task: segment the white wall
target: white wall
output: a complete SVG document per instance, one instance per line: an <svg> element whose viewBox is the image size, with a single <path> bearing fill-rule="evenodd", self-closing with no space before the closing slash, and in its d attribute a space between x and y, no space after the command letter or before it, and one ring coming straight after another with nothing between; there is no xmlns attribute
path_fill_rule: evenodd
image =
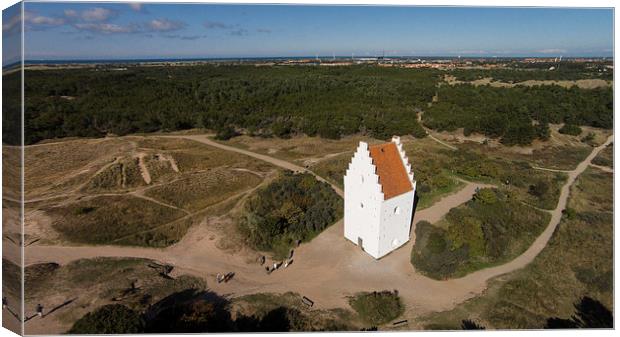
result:
<svg viewBox="0 0 620 337"><path fill-rule="evenodd" d="M410 165L398 137L394 137L392 141L397 145L404 165L412 185L412 191L403 194L384 201L384 197L376 170L369 152L367 143L361 141L346 172L344 179L345 210L344 215L344 237L357 245L360 237L365 252L377 259L382 257L409 241L416 184ZM398 214L393 213L398 206Z"/></svg>
<svg viewBox="0 0 620 337"><path fill-rule="evenodd" d="M379 221L382 201L383 197L376 173L376 169L372 162L368 148L368 144L361 141L344 177L345 210L344 219L344 233L345 237L355 244L358 245L358 239L362 238L363 249L372 256L378 256L379 244L378 240L379 234Z"/></svg>
<svg viewBox="0 0 620 337"><path fill-rule="evenodd" d="M376 258L382 257L406 243L410 237L410 231L411 225L415 189L411 191L392 198L382 202L381 211L379 233L379 249Z"/></svg>

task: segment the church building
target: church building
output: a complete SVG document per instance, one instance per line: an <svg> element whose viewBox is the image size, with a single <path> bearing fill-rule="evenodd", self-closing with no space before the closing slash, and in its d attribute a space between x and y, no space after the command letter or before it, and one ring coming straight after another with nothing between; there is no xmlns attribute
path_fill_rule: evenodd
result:
<svg viewBox="0 0 620 337"><path fill-rule="evenodd" d="M395 136L391 142L369 146L366 142L360 142L344 177L344 202L345 206L344 219L344 236L377 260L409 241L416 186L416 182L410 165L399 138Z"/></svg>

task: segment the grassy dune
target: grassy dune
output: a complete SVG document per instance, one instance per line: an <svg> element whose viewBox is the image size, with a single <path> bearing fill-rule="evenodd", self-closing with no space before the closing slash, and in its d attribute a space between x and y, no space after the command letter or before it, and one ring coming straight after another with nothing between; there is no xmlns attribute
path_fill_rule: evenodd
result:
<svg viewBox="0 0 620 337"><path fill-rule="evenodd" d="M569 207L574 210L565 216L547 246L535 260L525 268L493 280L484 294L459 305L455 309L422 317L418 321L421 327L433 329L458 329L462 319L474 319L488 328L507 329L543 328L547 317L569 317L574 311L573 303L577 302L582 296L589 296L600 301L613 311L613 217L609 212L613 207L613 198L612 175L588 168L578 179L571 191ZM599 204L597 208L592 208L592 204Z"/></svg>

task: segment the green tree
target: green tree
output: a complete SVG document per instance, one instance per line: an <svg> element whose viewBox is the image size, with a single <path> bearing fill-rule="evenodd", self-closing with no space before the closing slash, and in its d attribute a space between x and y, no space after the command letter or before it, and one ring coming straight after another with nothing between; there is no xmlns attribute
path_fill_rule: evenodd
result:
<svg viewBox="0 0 620 337"><path fill-rule="evenodd" d="M572 124L565 123L558 131L559 131L559 133L571 135L576 136L580 135L582 133L582 129L579 126Z"/></svg>

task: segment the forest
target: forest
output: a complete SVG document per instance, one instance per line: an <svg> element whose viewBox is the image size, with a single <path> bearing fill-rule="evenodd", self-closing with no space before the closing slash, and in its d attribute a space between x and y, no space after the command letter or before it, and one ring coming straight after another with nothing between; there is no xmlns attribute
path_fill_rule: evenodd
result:
<svg viewBox="0 0 620 337"><path fill-rule="evenodd" d="M535 87L518 86L511 88L497 88L489 86L475 86L467 84L443 85L438 90L436 102L426 109L423 118L423 125L439 131L452 131L458 128L464 128L464 134L479 133L492 138L500 138L505 145L528 145L535 139L546 140L549 136L548 123L565 123L577 125L584 125L608 129L613 128L613 93L611 88L581 89L576 87L566 88L555 85L533 86Z"/></svg>
<svg viewBox="0 0 620 337"><path fill-rule="evenodd" d="M304 66L270 66L205 64L190 66L133 66L117 69L106 66L76 69L27 70L25 74L25 145L48 139L67 137L97 137L200 128L214 130L220 139L227 139L242 132L255 136L287 138L299 134L335 139L352 134L364 134L379 139L387 139L396 134L423 137L427 134L417 120L417 111L425 111L423 122L427 127L438 130L452 130L463 127L467 133L479 132L491 137L499 137L506 145L529 144L534 138L545 139L548 135L547 123L565 123L612 128L612 88L586 89L547 86L504 88L465 85L438 85L445 74L442 70L393 68L365 65L330 67ZM19 125L18 113L6 113L4 117L3 143L19 144ZM19 112L19 92L19 85L7 85L3 91L7 112ZM451 71L460 78L488 76L475 69ZM529 79L536 78L541 70L505 70L510 74L524 75ZM19 84L19 72L3 75L5 83ZM566 64L567 72L588 77L589 68L572 69ZM438 101L427 107L437 93Z"/></svg>
<svg viewBox="0 0 620 337"><path fill-rule="evenodd" d="M26 144L31 144L44 139L73 136L99 137L108 134L122 135L139 132L169 131L193 128L204 128L220 131L232 127L245 129L250 134L285 138L296 133L333 138L360 132L367 133L377 138L386 139L395 134L425 133L417 122L414 108L422 108L432 98L439 77L436 71L417 71L364 66L344 67L272 67L203 65L187 67L133 67L123 71L104 68L27 71L25 113Z"/></svg>

